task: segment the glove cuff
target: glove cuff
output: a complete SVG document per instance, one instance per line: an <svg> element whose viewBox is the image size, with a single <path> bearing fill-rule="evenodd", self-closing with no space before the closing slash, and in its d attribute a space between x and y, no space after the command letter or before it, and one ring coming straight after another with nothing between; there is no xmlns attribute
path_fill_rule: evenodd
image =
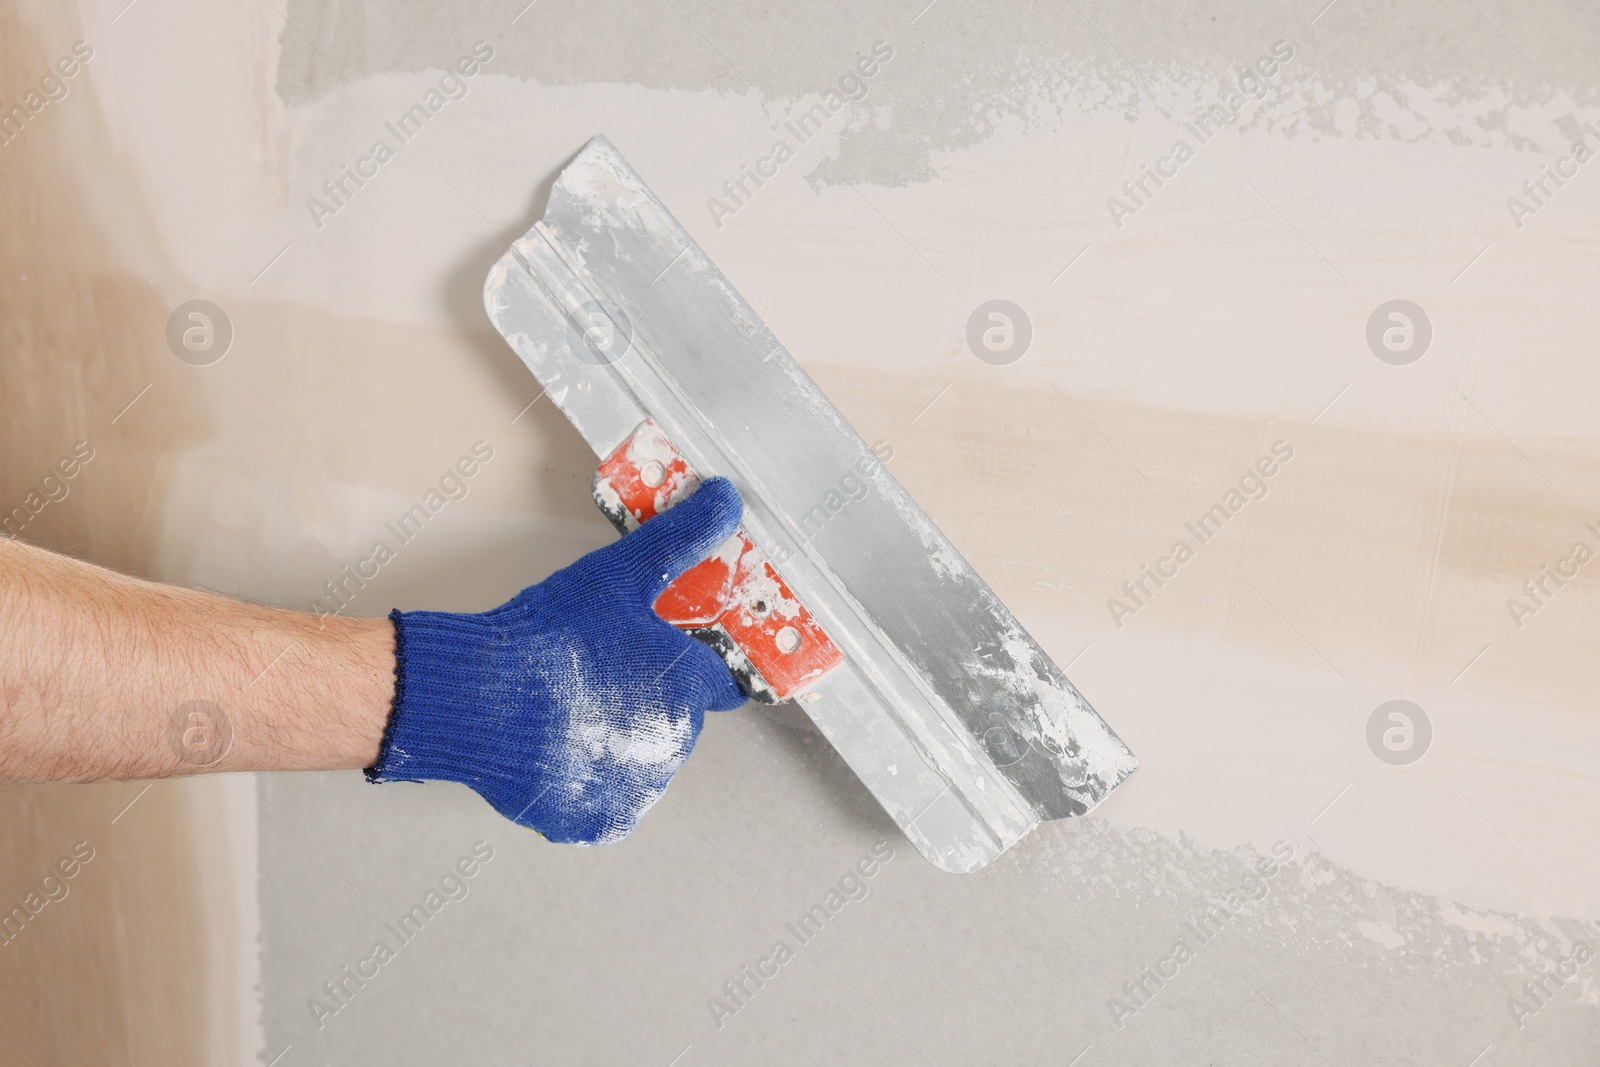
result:
<svg viewBox="0 0 1600 1067"><path fill-rule="evenodd" d="M395 628L395 688L393 701L376 763L364 771L368 782L444 780L471 784L475 779L478 746L471 709L462 714L462 702L472 704L474 695L469 690L481 672L465 657L494 644L485 622L478 615L431 612L403 612L395 608L388 616Z"/></svg>
<svg viewBox="0 0 1600 1067"><path fill-rule="evenodd" d="M377 783L385 780L383 769L390 755L398 712L404 698L406 652L401 623L402 614L399 609L392 609L388 617L394 630L395 646L394 692L380 745L380 750L375 763L364 770L365 780L370 783Z"/></svg>

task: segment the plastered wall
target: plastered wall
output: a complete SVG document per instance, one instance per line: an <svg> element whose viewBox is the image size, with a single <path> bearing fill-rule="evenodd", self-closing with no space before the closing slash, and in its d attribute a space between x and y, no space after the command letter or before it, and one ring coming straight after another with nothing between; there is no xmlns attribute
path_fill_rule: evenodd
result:
<svg viewBox="0 0 1600 1067"><path fill-rule="evenodd" d="M260 845L210 884L173 877L195 899L259 901L259 934L219 919L187 944L240 946L229 987L261 996L207 998L207 1017L266 1062L535 1062L1588 1063L1596 1048L1596 721L1592 710L1595 585L1578 541L1600 552L1592 359L1598 188L1578 141L1599 152L1595 15L1574 4L1139 6L1093 4L826 5L799 13L712 4L183 4L141 1L15 14L39 70L82 38L96 57L0 156L12 218L6 294L19 310L6 360L7 490L20 494L61 447L103 433L105 463L40 521L40 541L157 576L303 607L479 440L495 458L352 602L349 611L486 608L613 535L587 498L592 456L485 321L478 298L486 268L536 217L553 174L595 132L608 134L866 439L891 443L896 475L1141 758L1141 770L1089 819L1046 826L983 874L953 879L926 866L798 712L747 710L713 719L680 779L633 839L608 850L557 849L503 822L467 790L442 785L369 788L355 775L279 775L252 783ZM215 302L233 329L225 357L196 367L168 349L166 316L192 298ZM995 298L1022 309L1032 336L1020 359L983 361L968 340L968 317ZM1407 700L1411 735L1386 747L1380 705ZM195 972L176 955L135 946L130 960L164 959L180 984ZM444 901L418 929L394 925L435 890ZM402 141L389 127L419 101L431 117ZM51 1032L98 1043L64 1008ZM1383 341L1398 299L1413 333ZM216 843L168 833L203 858ZM10 979L37 992L36 964Z"/></svg>

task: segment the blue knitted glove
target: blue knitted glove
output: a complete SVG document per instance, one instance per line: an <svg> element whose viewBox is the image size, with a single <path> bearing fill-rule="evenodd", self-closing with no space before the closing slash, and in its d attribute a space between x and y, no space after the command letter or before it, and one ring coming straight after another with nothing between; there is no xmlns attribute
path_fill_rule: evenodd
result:
<svg viewBox="0 0 1600 1067"><path fill-rule="evenodd" d="M692 496L493 610L480 614L393 611L397 657L395 702L377 763L366 771L369 781L449 780L469 785L507 817L559 842L605 843L630 832L690 753L708 710L732 710L746 700L727 667L711 648L666 623L651 608L658 595L678 574L712 554L738 527L743 506L731 482L715 477L704 482Z"/></svg>

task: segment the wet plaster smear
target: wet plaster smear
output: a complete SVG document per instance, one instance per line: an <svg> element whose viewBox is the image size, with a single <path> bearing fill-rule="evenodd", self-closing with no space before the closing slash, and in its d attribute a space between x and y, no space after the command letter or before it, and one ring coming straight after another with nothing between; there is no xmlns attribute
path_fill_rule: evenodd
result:
<svg viewBox="0 0 1600 1067"><path fill-rule="evenodd" d="M78 33L98 48L87 81L131 182L82 206L170 307L201 296L226 308L236 340L213 367L173 367L169 418L185 427L144 510L160 528L150 567L163 576L302 607L383 539L393 551L344 610L487 608L612 535L587 496L593 458L486 322L478 299L485 270L535 217L553 174L595 132L609 135L867 440L892 445L891 469L1140 757L1141 769L1091 818L1046 826L982 874L957 879L924 865L818 735L786 709L712 717L694 757L634 838L602 851L549 847L452 785L368 787L355 775L278 775L259 785L262 1062L561 1062L1592 1063L1600 1046L1600 864L1600 725L1594 710L1600 471L1592 409L1600 184L1596 13L1584 4L1111 5L1031 2L759 7L729 3L223 3L198 14L168 0L81 5ZM964 337L972 310L991 298L1015 302L1033 326L1027 355L1004 367L977 360ZM1423 708L1433 735L1422 760L1394 766L1368 747L1368 718L1391 699ZM1421 361L1394 366L1368 347L1368 317L1397 298L1424 309L1432 337ZM495 452L465 493L404 541L387 528L481 440ZM160 314L139 321L142 351L163 353ZM430 114L421 130L394 127L419 102ZM1227 521L1193 529L1220 501Z"/></svg>

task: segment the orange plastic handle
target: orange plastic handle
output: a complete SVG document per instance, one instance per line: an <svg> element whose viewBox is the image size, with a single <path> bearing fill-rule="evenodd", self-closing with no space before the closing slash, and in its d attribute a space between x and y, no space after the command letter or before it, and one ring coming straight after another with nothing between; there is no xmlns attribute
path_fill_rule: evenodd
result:
<svg viewBox="0 0 1600 1067"><path fill-rule="evenodd" d="M777 700L787 699L843 661L841 652L741 527L713 556L685 571L664 590L653 606L667 622L691 632L718 631L726 635ZM599 466L594 486L596 501L620 529L633 529L692 493L701 480L653 420L647 420Z"/></svg>

